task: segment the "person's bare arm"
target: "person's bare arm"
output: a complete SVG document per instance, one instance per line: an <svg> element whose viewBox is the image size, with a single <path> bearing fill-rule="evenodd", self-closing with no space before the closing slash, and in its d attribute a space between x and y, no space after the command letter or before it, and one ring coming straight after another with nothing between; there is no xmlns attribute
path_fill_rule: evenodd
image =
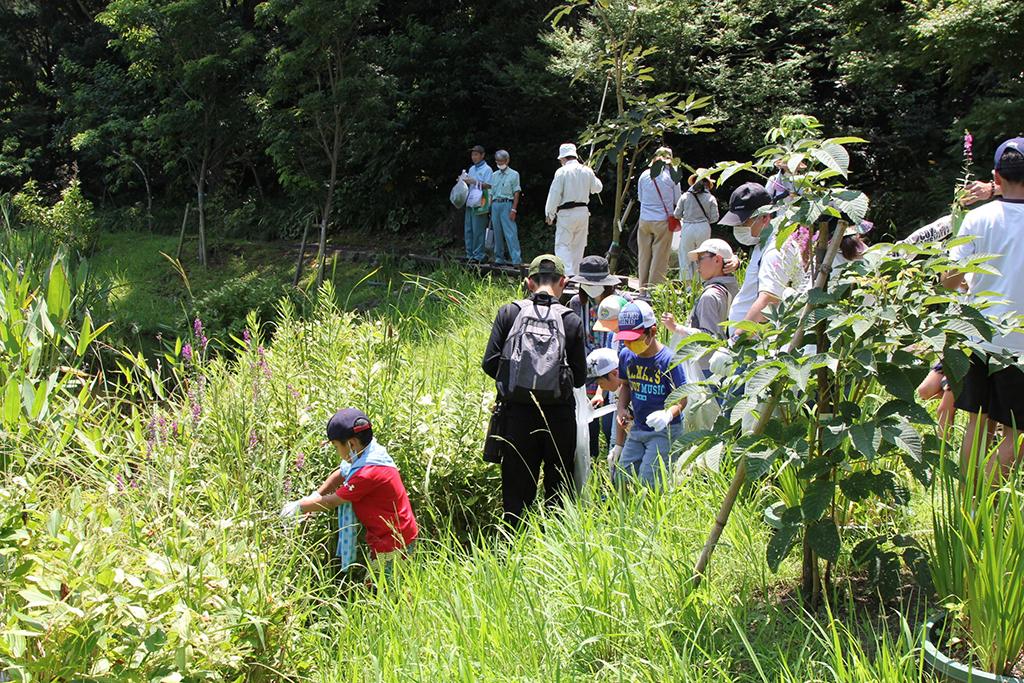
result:
<svg viewBox="0 0 1024 683"><path fill-rule="evenodd" d="M942 275L941 282L944 287L951 290L958 291L964 288L965 284L965 280L964 273L957 271L948 271Z"/></svg>
<svg viewBox="0 0 1024 683"><path fill-rule="evenodd" d="M299 501L299 508L301 513L306 513L333 510L340 506L344 501L334 493L323 495L318 492L309 495Z"/></svg>
<svg viewBox="0 0 1024 683"><path fill-rule="evenodd" d="M618 404L616 418L618 426L616 437L616 445L623 446L625 439L625 434L626 418L631 396L631 390L628 382L623 381L620 386L617 399Z"/></svg>
<svg viewBox="0 0 1024 683"><path fill-rule="evenodd" d="M763 312L766 307L777 304L781 299L767 292L761 291L744 319L747 320L762 323L767 320Z"/></svg>
<svg viewBox="0 0 1024 683"><path fill-rule="evenodd" d="M345 479L340 470L335 470L316 491L322 496L337 491Z"/></svg>

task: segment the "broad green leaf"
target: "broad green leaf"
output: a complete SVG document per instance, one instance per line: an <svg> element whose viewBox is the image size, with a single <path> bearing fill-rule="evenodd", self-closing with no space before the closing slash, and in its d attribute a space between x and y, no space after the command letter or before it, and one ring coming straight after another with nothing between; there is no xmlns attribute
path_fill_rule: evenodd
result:
<svg viewBox="0 0 1024 683"><path fill-rule="evenodd" d="M774 529L767 545L766 554L766 559L769 567L773 572L777 571L781 562L790 552L795 542L798 533L801 528L799 525L786 525L779 529Z"/></svg>
<svg viewBox="0 0 1024 683"><path fill-rule="evenodd" d="M831 518L817 520L808 526L806 537L806 541L813 551L820 557L830 562L834 563L838 561L841 544L839 533L835 523Z"/></svg>
<svg viewBox="0 0 1024 683"><path fill-rule="evenodd" d="M878 450L882 440L882 436L874 423L869 422L854 425L850 427L849 434L854 447L858 453L869 460L873 460L877 456Z"/></svg>
<svg viewBox="0 0 1024 683"><path fill-rule="evenodd" d="M848 174L850 160L848 152L841 145L830 143L825 143L820 147L811 150L811 155L828 168L844 177Z"/></svg>
<svg viewBox="0 0 1024 683"><path fill-rule="evenodd" d="M67 318L69 312L71 295L69 285L63 264L60 260L55 260L50 270L47 288L46 300L50 311L58 322L63 323Z"/></svg>
<svg viewBox="0 0 1024 683"><path fill-rule="evenodd" d="M801 511L804 520L808 522L818 520L828 508L832 501L835 490L835 483L827 479L817 479L809 484L804 493L801 503Z"/></svg>

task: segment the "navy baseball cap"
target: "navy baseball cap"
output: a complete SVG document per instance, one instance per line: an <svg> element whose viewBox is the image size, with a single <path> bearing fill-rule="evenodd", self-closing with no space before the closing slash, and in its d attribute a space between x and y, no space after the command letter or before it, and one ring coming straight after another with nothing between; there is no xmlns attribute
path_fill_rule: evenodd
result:
<svg viewBox="0 0 1024 683"><path fill-rule="evenodd" d="M1024 137L1016 137L1007 140L1000 144L995 153L994 160L994 167L996 171L1001 170L1002 166L1001 162L1004 154L1008 149L1012 149L1024 155Z"/></svg>
<svg viewBox="0 0 1024 683"><path fill-rule="evenodd" d="M647 329L655 327L657 323L654 312L650 305L643 301L633 301L622 307L618 317L619 329L615 336L615 340L634 341L640 338Z"/></svg>
<svg viewBox="0 0 1024 683"><path fill-rule="evenodd" d="M771 197L763 185L755 182L748 182L738 187L731 194L729 202L729 211L717 222L722 225L733 226L741 225L751 217L758 209L771 203Z"/></svg>
<svg viewBox="0 0 1024 683"><path fill-rule="evenodd" d="M368 417L360 410L353 408L346 408L338 411L329 419L326 431L328 440L344 442L362 432L373 429Z"/></svg>

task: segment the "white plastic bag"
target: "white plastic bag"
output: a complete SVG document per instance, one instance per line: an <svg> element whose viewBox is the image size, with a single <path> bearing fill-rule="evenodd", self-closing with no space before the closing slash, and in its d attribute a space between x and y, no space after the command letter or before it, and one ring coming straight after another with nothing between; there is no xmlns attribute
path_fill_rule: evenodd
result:
<svg viewBox="0 0 1024 683"><path fill-rule="evenodd" d="M450 194L450 202L457 208L463 208L466 204L469 189L464 180L459 179L452 188Z"/></svg>
<svg viewBox="0 0 1024 683"><path fill-rule="evenodd" d="M489 224L485 233L485 241L484 248L486 253L494 255L495 243L495 232Z"/></svg>
<svg viewBox="0 0 1024 683"><path fill-rule="evenodd" d="M581 495L590 476L591 463L590 442L590 422L594 411L584 387L574 388L574 394L576 405L576 420L577 438L574 462L573 477L577 493Z"/></svg>
<svg viewBox="0 0 1024 683"><path fill-rule="evenodd" d="M483 191L478 182L468 189L468 194L465 205L471 208L481 207L483 199Z"/></svg>

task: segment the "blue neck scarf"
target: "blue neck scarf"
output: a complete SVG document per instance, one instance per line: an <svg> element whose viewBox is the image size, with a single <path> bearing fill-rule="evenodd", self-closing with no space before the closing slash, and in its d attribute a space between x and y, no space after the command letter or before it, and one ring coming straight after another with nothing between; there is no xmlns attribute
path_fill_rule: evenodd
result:
<svg viewBox="0 0 1024 683"><path fill-rule="evenodd" d="M346 502L338 507L338 538L336 550L336 555L340 560L344 571L356 562L356 548L360 526L351 503ZM346 485L357 470L369 465L398 468L385 449L374 439L370 442L353 462L344 479Z"/></svg>

